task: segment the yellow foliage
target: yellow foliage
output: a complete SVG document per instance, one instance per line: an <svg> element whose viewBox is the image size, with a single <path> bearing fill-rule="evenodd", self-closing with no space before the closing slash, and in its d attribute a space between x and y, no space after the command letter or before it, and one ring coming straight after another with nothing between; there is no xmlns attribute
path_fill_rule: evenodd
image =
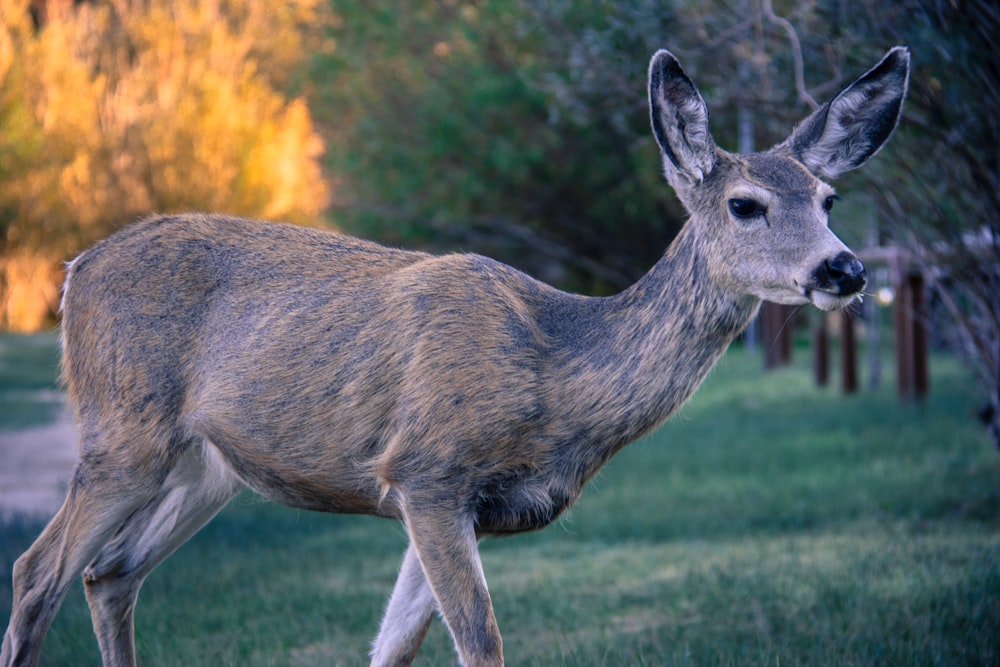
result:
<svg viewBox="0 0 1000 667"><path fill-rule="evenodd" d="M318 163L324 149L303 99L287 100L280 90L320 36L313 28L323 22L327 4L316 0L274 3L263 0L163 0L146 3L86 2L36 28L29 17L27 0L0 0L0 301L0 326L27 328L41 326L26 314L40 309L10 304L14 297L45 304L42 314L50 312L52 286L40 287L41 273L56 281L58 272L24 271L24 257L38 256L40 265L68 257L117 228L151 211L208 210L305 223L315 222L330 200Z"/></svg>
<svg viewBox="0 0 1000 667"><path fill-rule="evenodd" d="M41 329L58 306L59 288L63 276L59 260L34 252L9 252L0 257L0 304L3 308L0 317L6 324L6 328L15 332L35 332Z"/></svg>

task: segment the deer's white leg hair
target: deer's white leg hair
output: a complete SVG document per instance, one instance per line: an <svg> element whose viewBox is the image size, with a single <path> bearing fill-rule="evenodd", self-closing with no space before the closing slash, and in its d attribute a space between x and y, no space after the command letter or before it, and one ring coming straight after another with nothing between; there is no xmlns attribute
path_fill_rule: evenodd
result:
<svg viewBox="0 0 1000 667"><path fill-rule="evenodd" d="M379 632L373 643L371 658L371 667L386 667L390 665L408 665L414 658L433 618L436 601L419 560L415 547L411 544L406 551L394 589L387 606Z"/></svg>
<svg viewBox="0 0 1000 667"><path fill-rule="evenodd" d="M91 610L94 628L106 663L129 666L135 664L134 636L134 607L140 587L150 572L222 509L241 487L236 477L230 473L213 446L206 442L203 448L191 447L167 476L159 491L142 507L131 515L83 573L86 594Z"/></svg>

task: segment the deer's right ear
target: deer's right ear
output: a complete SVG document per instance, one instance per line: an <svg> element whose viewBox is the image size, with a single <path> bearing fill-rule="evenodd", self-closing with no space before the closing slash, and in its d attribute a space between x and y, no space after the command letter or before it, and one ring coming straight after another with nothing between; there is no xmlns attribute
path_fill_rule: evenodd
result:
<svg viewBox="0 0 1000 667"><path fill-rule="evenodd" d="M910 58L908 48L896 47L889 51L879 63L798 125L789 138L775 148L791 154L817 176L835 178L844 172L862 165L882 147L897 126L908 87Z"/></svg>
<svg viewBox="0 0 1000 667"><path fill-rule="evenodd" d="M649 70L649 102L653 132L662 152L666 178L674 188L691 186L702 182L714 168L716 158L715 145L709 130L709 113L705 102L697 88L683 70L675 57L667 50L659 50L651 59Z"/></svg>

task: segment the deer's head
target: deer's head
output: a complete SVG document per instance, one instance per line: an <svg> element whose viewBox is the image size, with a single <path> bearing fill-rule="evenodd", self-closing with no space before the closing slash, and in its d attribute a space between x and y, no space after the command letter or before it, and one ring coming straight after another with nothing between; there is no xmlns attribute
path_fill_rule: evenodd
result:
<svg viewBox="0 0 1000 667"><path fill-rule="evenodd" d="M877 65L800 123L787 139L765 152L740 155L718 149L710 133L708 109L699 91L672 54L662 50L653 55L649 72L649 94L653 131L662 152L665 175L692 216L689 224L697 225L704 238L713 280L730 290L778 303L801 304L810 302L825 311L843 307L854 301L866 284L865 267L829 229L830 212L837 195L821 178L834 178L863 164L883 146L897 125L908 84L909 54L905 47L895 47Z"/></svg>

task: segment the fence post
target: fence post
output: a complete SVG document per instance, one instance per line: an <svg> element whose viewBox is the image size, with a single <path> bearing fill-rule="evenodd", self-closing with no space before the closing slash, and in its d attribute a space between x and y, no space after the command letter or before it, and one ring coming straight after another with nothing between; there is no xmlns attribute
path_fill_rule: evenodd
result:
<svg viewBox="0 0 1000 667"><path fill-rule="evenodd" d="M759 313L761 343L764 349L764 369L773 369L779 366L788 364L791 358L792 336L793 323L792 318L793 311L791 307L764 301Z"/></svg>
<svg viewBox="0 0 1000 667"><path fill-rule="evenodd" d="M842 391L846 394L852 394L857 392L858 386L857 361L857 349L854 322L854 315L847 310L843 310L840 314L841 362L841 371Z"/></svg>
<svg viewBox="0 0 1000 667"><path fill-rule="evenodd" d="M814 375L816 384L821 387L825 387L829 381L829 336L824 318L813 330Z"/></svg>
<svg viewBox="0 0 1000 667"><path fill-rule="evenodd" d="M912 273L909 277L909 284L912 295L912 305L913 309L911 325L913 329L913 398L922 399L927 396L929 388L929 349L927 327L927 307L924 280L920 273Z"/></svg>
<svg viewBox="0 0 1000 667"><path fill-rule="evenodd" d="M919 273L907 272L900 276L896 290L896 299L894 316L896 333L898 388L899 397L903 400L923 399L927 394L929 388L928 367L928 338L926 330L926 300L924 294L924 279Z"/></svg>

